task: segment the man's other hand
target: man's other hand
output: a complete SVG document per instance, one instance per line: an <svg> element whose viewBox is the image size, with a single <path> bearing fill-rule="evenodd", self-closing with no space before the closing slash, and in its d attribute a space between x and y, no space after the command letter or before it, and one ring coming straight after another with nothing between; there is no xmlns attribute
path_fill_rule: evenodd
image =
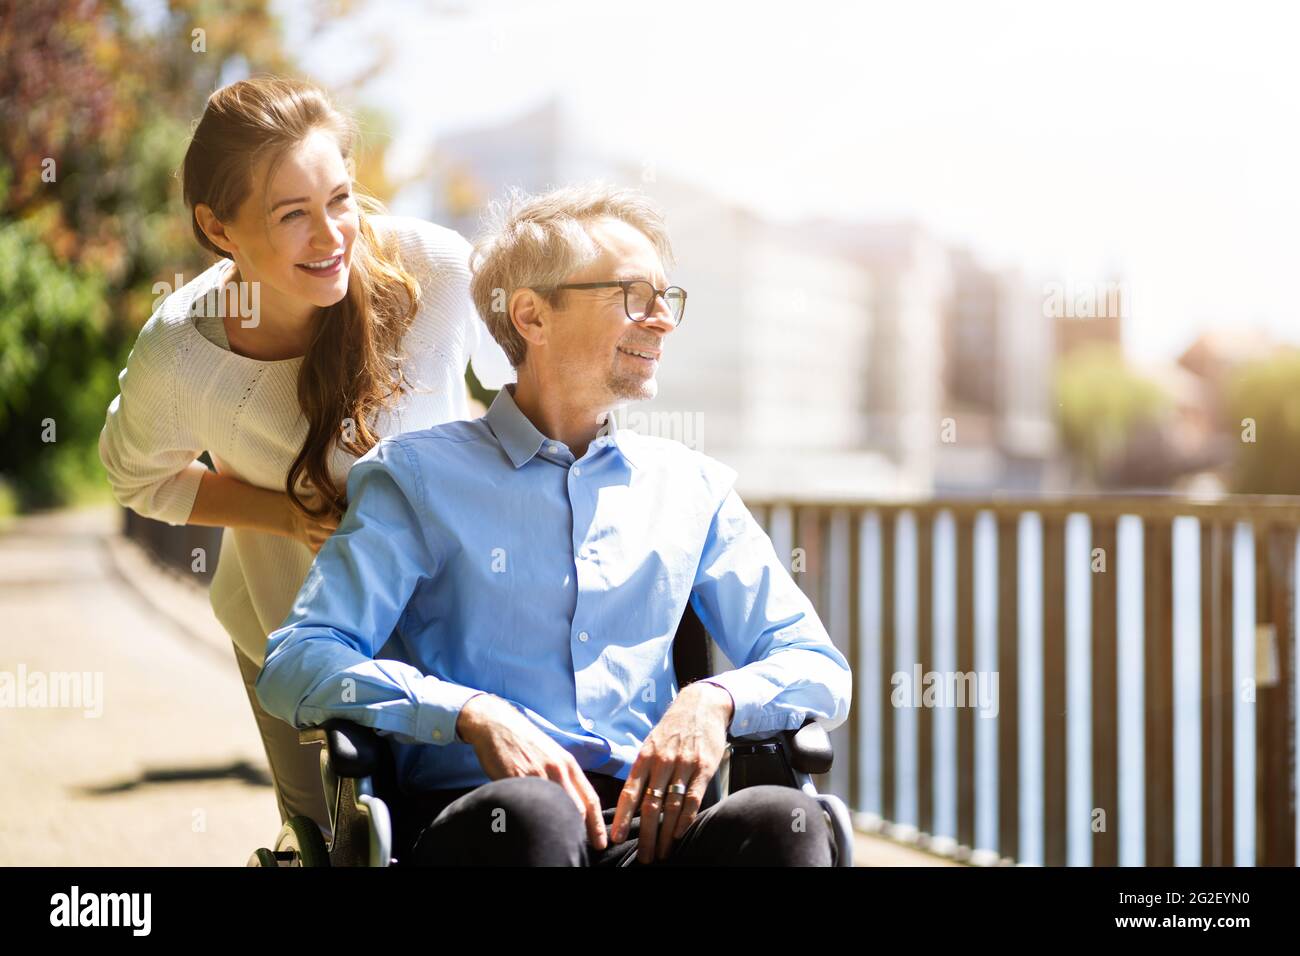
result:
<svg viewBox="0 0 1300 956"><path fill-rule="evenodd" d="M725 752L727 732L735 707L729 691L717 685L698 680L684 688L645 740L620 795L610 834L614 843L625 839L632 818L639 814L638 861L643 864L666 859L675 841L679 839L697 815L708 783L714 776ZM668 791L675 784L685 785L685 793ZM665 792L661 799L648 792L652 789ZM663 810L662 826L658 817Z"/></svg>
<svg viewBox="0 0 1300 956"><path fill-rule="evenodd" d="M486 774L494 780L512 776L536 776L550 779L563 786L584 818L590 842L595 849L602 850L608 846L608 834L604 824L600 799L574 757L565 750L507 701L486 692L469 699L462 707L456 723L456 734L472 745Z"/></svg>

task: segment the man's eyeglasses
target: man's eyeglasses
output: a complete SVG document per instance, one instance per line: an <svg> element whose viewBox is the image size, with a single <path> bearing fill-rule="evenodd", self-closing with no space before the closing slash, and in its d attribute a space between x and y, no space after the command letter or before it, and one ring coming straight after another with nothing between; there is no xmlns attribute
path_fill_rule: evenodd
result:
<svg viewBox="0 0 1300 956"><path fill-rule="evenodd" d="M674 326L680 325L683 319L687 294L685 290L676 286L671 286L666 289L657 289L650 282L643 280L618 280L612 281L561 284L553 288L574 290L622 287L625 311L631 321L641 322L655 310L655 297L662 297L669 310Z"/></svg>

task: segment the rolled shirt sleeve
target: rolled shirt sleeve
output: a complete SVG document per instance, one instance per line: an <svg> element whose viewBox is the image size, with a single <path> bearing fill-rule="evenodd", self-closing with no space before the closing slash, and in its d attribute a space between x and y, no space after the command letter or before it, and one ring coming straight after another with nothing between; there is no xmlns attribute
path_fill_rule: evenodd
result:
<svg viewBox="0 0 1300 956"><path fill-rule="evenodd" d="M442 559L430 550L420 516L424 513L421 478L409 449L391 440L383 440L353 465L348 478L348 511L317 555L283 625L269 635L265 662L254 687L264 709L297 727L313 726L331 718L345 718L405 743L462 743L454 729L462 706L481 691L427 675L411 664L373 657L399 624L416 586L437 576Z"/></svg>
<svg viewBox="0 0 1300 956"><path fill-rule="evenodd" d="M99 454L116 502L142 515L174 525L184 525L189 519L206 466L197 459L204 449L178 423L174 356L162 334L157 315L141 331L118 378L120 392L110 403L98 442Z"/></svg>
<svg viewBox="0 0 1300 956"><path fill-rule="evenodd" d="M779 559L771 541L734 490L729 490L711 523L690 598L702 623L729 659L739 667L706 679L730 692L735 707L729 730L732 737L752 736L799 728L809 716L819 718L829 731L847 720L851 698L852 676L847 659L833 643L813 607Z"/></svg>

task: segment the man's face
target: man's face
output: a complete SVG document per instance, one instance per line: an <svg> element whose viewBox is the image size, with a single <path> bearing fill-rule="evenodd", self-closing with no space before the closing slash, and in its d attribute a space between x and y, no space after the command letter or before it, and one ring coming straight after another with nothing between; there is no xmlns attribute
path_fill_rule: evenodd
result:
<svg viewBox="0 0 1300 956"><path fill-rule="evenodd" d="M546 359L554 365L570 392L603 409L628 401L649 400L657 394L656 374L666 338L675 329L670 311L662 297L656 297L654 311L639 323L630 319L625 309L623 289L618 287L586 290L564 290L563 308L553 312ZM566 284L642 278L661 290L669 285L655 247L641 231L621 220L606 217L590 224L587 231L602 252L599 258L565 279ZM647 353L648 359L632 352Z"/></svg>

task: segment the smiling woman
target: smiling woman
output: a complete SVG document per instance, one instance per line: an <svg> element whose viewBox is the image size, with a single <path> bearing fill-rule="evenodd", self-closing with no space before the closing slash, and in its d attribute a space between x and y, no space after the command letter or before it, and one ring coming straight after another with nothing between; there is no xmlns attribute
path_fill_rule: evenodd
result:
<svg viewBox="0 0 1300 956"><path fill-rule="evenodd" d="M259 77L224 87L211 95L184 159L183 190L197 241L220 258L214 265L164 299L138 336L100 435L100 454L118 503L161 521L225 527L210 596L215 615L228 632L267 752L282 819L307 814L329 833L319 771L319 746L300 746L296 729L264 712L251 689L263 661L267 635L284 621L316 553L346 510L347 477L354 462L387 436L470 417L463 373L472 355L479 381L493 389L512 378L507 361L478 318L469 295L468 242L452 230L416 219L388 216L352 179L355 126L316 86L290 79ZM207 450L215 471L195 459Z"/></svg>
<svg viewBox="0 0 1300 956"><path fill-rule="evenodd" d="M244 203L235 217L223 224L205 202L195 205L194 218L212 243L230 253L237 265L228 288L235 289L248 282L257 284L262 312L249 323L240 323L241 334L227 324L227 333L233 346L245 356L271 360L305 354L318 333L322 311L346 299L354 247L360 223L352 183L337 143L331 133L315 130L273 164L272 157L261 160L253 170L253 182L266 182L265 195Z"/></svg>

